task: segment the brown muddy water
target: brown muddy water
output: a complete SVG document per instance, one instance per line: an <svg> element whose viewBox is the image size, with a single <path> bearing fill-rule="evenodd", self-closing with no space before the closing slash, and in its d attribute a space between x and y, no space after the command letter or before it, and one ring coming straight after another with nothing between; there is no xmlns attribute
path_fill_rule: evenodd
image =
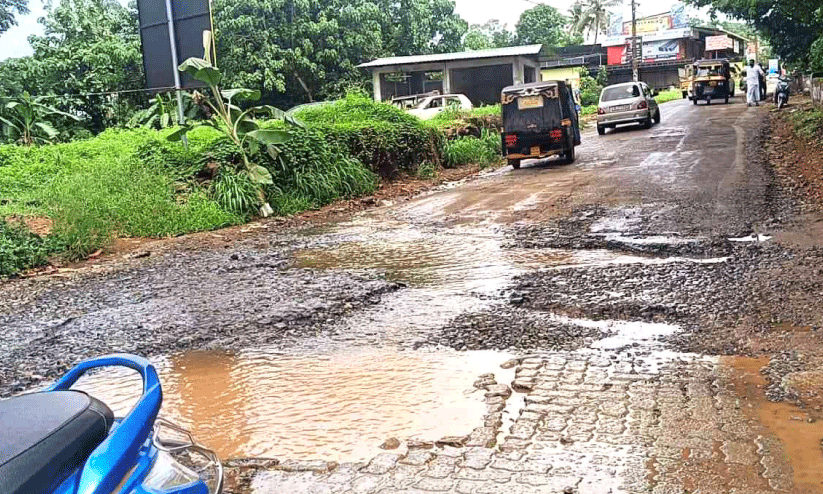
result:
<svg viewBox="0 0 823 494"><path fill-rule="evenodd" d="M258 349L236 353L218 352L194 352L171 356L155 361L163 383L164 401L161 415L192 430L196 438L225 458L242 457L276 457L286 459L318 459L342 461L364 461L380 452L379 446L388 438L437 440L446 435L468 434L485 413L483 394L472 390L478 375L500 366L509 356L493 352L416 351L412 352L359 348L322 355L304 356L282 354L276 350ZM137 374L117 372L85 376L77 386L109 404L119 417L127 413L138 397L141 387Z"/></svg>
<svg viewBox="0 0 823 494"><path fill-rule="evenodd" d="M823 493L823 422L812 417L808 411L787 402L772 402L767 399L765 393L767 382L760 370L770 362L768 358L728 357L721 359L722 363L734 370L735 387L739 395L744 398L743 408L747 415L755 420L781 442L791 469L795 489L791 492L806 494Z"/></svg>

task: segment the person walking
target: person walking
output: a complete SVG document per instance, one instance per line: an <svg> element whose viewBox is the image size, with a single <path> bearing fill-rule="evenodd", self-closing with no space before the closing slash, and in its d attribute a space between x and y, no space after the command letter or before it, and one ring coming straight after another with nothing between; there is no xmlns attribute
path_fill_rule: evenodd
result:
<svg viewBox="0 0 823 494"><path fill-rule="evenodd" d="M759 64L757 64L753 59L749 61L749 67L747 70L746 78L747 88L747 106L754 104L759 107L759 103L761 94L760 87L760 79L761 77L765 78L765 74Z"/></svg>

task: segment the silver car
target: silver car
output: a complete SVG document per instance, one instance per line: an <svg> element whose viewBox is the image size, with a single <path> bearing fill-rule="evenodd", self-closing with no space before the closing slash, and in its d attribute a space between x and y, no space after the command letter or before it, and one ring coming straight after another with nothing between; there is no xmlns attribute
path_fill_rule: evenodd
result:
<svg viewBox="0 0 823 494"><path fill-rule="evenodd" d="M661 119L659 106L654 97L658 91L650 89L644 82L630 82L606 87L602 91L598 107L597 122L597 130L600 135L604 135L607 128L614 128L618 125L634 123L640 123L646 128L651 128L652 122L659 123Z"/></svg>

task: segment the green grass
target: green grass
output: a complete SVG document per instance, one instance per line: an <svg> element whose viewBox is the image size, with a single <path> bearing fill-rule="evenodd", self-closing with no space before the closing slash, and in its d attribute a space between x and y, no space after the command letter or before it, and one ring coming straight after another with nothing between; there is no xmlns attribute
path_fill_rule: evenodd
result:
<svg viewBox="0 0 823 494"><path fill-rule="evenodd" d="M670 90L661 91L656 97L655 95L655 100L660 104L676 100L683 99L682 91L678 89L668 89Z"/></svg>
<svg viewBox="0 0 823 494"><path fill-rule="evenodd" d="M426 122L426 124L439 128L451 128L467 124L476 124L489 119L502 118L502 109L500 104L495 105L484 105L471 110L447 109Z"/></svg>
<svg viewBox="0 0 823 494"><path fill-rule="evenodd" d="M794 126L797 133L802 136L809 139L814 139L819 137L823 137L823 111L812 108L811 109L798 111L790 114L790 118Z"/></svg>
<svg viewBox="0 0 823 494"><path fill-rule="evenodd" d="M444 152L444 157L446 166L451 167L457 167L472 164L476 164L483 168L502 160L501 149L501 142L499 134L488 131L483 131L482 137L478 138L471 136L460 137L446 142Z"/></svg>
<svg viewBox="0 0 823 494"><path fill-rule="evenodd" d="M597 113L597 111L598 105L589 105L581 107L580 116L587 116L592 115Z"/></svg>
<svg viewBox="0 0 823 494"><path fill-rule="evenodd" d="M0 218L0 278L7 277L23 270L46 264L48 255L52 252L53 248L50 242L35 235L21 225L11 224Z"/></svg>

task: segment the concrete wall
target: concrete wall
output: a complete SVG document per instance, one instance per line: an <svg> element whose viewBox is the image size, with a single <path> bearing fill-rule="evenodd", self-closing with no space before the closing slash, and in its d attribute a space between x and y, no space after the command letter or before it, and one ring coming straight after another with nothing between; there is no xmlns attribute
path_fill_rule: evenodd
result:
<svg viewBox="0 0 823 494"><path fill-rule="evenodd" d="M542 74L542 78L544 81L553 80L570 81L573 87L579 88L580 82L580 71L582 67L565 67L563 68L545 68L541 70Z"/></svg>
<svg viewBox="0 0 823 494"><path fill-rule="evenodd" d="M819 107L823 108L823 78L813 78L811 84L810 91L813 102Z"/></svg>

